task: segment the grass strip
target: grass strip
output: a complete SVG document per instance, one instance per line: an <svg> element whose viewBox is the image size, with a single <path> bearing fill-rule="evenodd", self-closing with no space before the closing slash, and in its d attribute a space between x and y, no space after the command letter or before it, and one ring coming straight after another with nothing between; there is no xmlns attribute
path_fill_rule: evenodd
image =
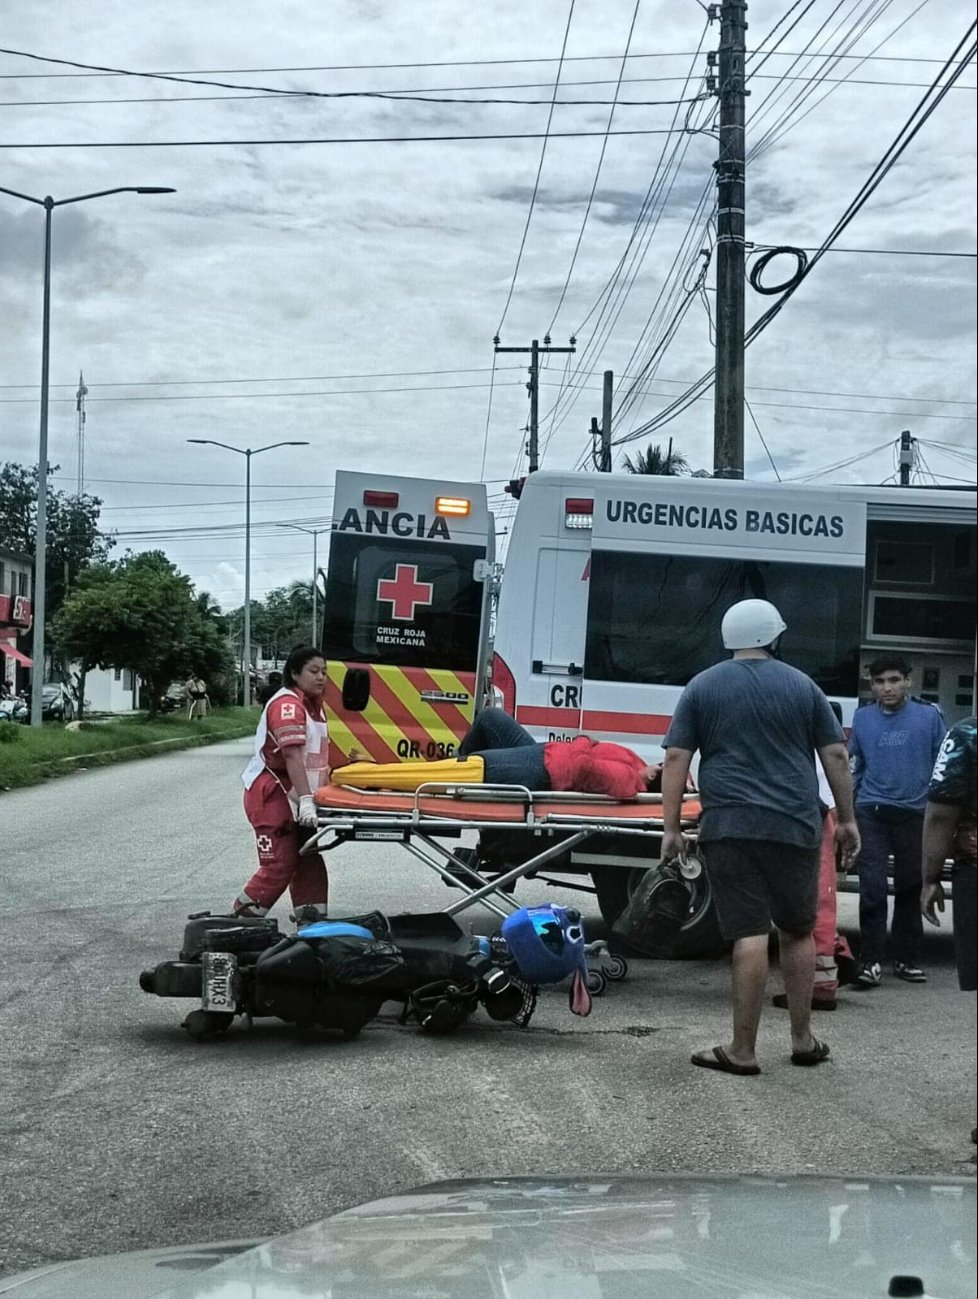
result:
<svg viewBox="0 0 978 1299"><path fill-rule="evenodd" d="M0 790L24 787L80 768L105 765L242 737L254 733L259 712L239 707L215 711L200 720L190 721L182 716L166 716L149 720L145 715L82 723L81 729L69 731L60 723L48 723L38 729L0 721Z"/></svg>

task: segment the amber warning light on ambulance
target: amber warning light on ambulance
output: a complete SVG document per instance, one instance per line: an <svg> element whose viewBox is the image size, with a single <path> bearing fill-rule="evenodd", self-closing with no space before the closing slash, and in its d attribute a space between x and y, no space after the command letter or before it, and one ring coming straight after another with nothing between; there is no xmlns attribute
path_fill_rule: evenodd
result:
<svg viewBox="0 0 978 1299"><path fill-rule="evenodd" d="M565 503L565 527L575 529L590 529L593 524L593 515L594 503L593 498L566 498Z"/></svg>
<svg viewBox="0 0 978 1299"><path fill-rule="evenodd" d="M396 509L399 503L399 494L395 492L370 490L366 490L363 494L363 505L366 507L386 509Z"/></svg>
<svg viewBox="0 0 978 1299"><path fill-rule="evenodd" d="M471 501L467 499L448 496L438 496L435 501L435 513L442 516L459 517L467 517L471 512Z"/></svg>

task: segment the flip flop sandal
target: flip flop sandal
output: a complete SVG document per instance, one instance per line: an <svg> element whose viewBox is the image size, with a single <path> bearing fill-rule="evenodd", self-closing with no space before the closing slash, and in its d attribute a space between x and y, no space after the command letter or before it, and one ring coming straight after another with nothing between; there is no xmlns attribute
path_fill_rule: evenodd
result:
<svg viewBox="0 0 978 1299"><path fill-rule="evenodd" d="M798 1066L814 1066L827 1060L830 1055L830 1049L827 1043L819 1041L814 1035L812 1039L813 1045L809 1051L801 1052L792 1052L790 1058L792 1064Z"/></svg>
<svg viewBox="0 0 978 1299"><path fill-rule="evenodd" d="M754 1076L760 1074L762 1069L757 1065L741 1065L731 1060L721 1046L716 1046L711 1049L712 1060L709 1055L695 1054L691 1056L692 1064L700 1067L728 1073L739 1076Z"/></svg>

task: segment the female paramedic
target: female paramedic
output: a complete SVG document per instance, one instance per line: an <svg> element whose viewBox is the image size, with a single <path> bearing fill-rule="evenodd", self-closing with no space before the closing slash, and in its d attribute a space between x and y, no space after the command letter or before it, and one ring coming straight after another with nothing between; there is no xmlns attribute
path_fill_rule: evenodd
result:
<svg viewBox="0 0 978 1299"><path fill-rule="evenodd" d="M606 795L622 800L647 792L662 768L647 765L641 757L625 747L580 736L569 742L538 743L514 720L498 708L483 709L460 744L457 758L442 761L381 764L358 761L332 772L332 783L379 789L414 789L424 781L439 781L522 786L534 791L572 791Z"/></svg>
<svg viewBox="0 0 978 1299"><path fill-rule="evenodd" d="M232 906L235 916L264 917L288 886L294 910L304 909L303 920L327 915L328 877L321 855L300 855L299 847L317 823L313 792L330 778L327 755L327 730L322 701L326 683L325 662L320 651L307 645L292 650L282 672L282 686L266 703L256 731L255 755L243 773L245 813L255 832L259 866Z"/></svg>

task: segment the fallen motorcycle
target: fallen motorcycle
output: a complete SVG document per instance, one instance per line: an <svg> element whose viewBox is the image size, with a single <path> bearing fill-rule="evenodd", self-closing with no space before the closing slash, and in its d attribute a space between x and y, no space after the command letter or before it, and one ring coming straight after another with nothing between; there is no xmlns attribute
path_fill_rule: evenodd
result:
<svg viewBox="0 0 978 1299"><path fill-rule="evenodd" d="M466 935L454 918L441 912L388 917L379 912L342 920L320 920L300 926L295 935L282 935L274 918L245 918L198 913L188 918L179 960L163 962L139 975L140 987L149 994L198 1000L182 1025L193 1039L200 1040L225 1032L237 1018L275 1017L307 1030L330 1030L352 1040L388 1000L402 1003L401 1023L417 1022L426 1033L447 1034L459 1029L481 1005L492 1019L528 1025L536 1005L538 984L573 976L571 1008L582 1015L591 1008L581 973L585 966L583 929L577 911L549 906L522 910L506 920L503 934L491 937Z"/></svg>

